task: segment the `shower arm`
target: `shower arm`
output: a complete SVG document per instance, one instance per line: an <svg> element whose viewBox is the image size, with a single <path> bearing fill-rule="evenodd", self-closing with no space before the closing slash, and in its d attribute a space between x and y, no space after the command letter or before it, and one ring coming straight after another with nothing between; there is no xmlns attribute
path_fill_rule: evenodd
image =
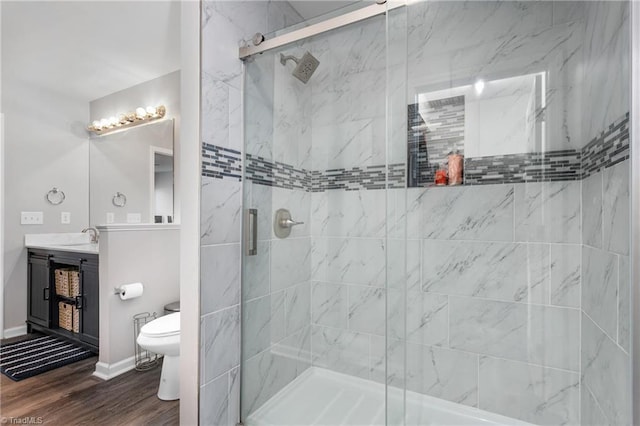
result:
<svg viewBox="0 0 640 426"><path fill-rule="evenodd" d="M281 53L280 56L280 61L282 65L285 65L287 60L293 60L297 65L299 61L298 58L292 55L285 56L285 55Z"/></svg>

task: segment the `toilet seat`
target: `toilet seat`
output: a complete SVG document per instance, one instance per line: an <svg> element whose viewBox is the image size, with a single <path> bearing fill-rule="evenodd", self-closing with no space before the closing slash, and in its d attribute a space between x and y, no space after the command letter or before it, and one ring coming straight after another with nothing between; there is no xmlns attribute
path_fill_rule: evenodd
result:
<svg viewBox="0 0 640 426"><path fill-rule="evenodd" d="M140 331L140 335L148 337L166 337L180 334L180 312L167 315L158 318L144 325Z"/></svg>

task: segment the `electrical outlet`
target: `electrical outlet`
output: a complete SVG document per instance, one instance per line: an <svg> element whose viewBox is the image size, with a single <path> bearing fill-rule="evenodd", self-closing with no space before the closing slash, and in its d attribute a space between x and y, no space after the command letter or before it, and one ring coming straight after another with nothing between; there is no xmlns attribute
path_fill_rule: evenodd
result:
<svg viewBox="0 0 640 426"><path fill-rule="evenodd" d="M127 216L127 223L141 223L141 214L139 213L128 213Z"/></svg>
<svg viewBox="0 0 640 426"><path fill-rule="evenodd" d="M34 225L43 224L43 212L21 212L21 224L24 225Z"/></svg>
<svg viewBox="0 0 640 426"><path fill-rule="evenodd" d="M71 222L71 213L69 212L61 212L61 224L70 224Z"/></svg>
<svg viewBox="0 0 640 426"><path fill-rule="evenodd" d="M107 224L111 224L115 222L114 213L112 212L107 212L106 215L106 222Z"/></svg>

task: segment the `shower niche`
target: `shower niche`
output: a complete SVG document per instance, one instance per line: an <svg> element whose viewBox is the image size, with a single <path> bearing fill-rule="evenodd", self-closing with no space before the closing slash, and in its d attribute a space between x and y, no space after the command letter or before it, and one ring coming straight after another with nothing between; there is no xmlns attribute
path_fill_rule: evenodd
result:
<svg viewBox="0 0 640 426"><path fill-rule="evenodd" d="M407 106L407 162L408 166L407 179L408 187L435 186L437 170L447 170L449 156L453 154L463 155L464 161L462 183L467 185L535 180L536 176L526 174L525 169L537 152L543 151L545 137L543 125L546 103L544 91L545 73L539 73L488 80L478 78L451 88L441 88L442 85L428 85L416 91L414 103Z"/></svg>

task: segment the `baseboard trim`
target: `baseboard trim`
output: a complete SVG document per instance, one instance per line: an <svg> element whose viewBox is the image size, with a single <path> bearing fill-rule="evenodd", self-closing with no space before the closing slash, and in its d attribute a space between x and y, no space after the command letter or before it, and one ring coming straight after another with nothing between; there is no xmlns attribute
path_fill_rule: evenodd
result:
<svg viewBox="0 0 640 426"><path fill-rule="evenodd" d="M27 328L26 324L21 326L15 327L3 330L3 338L8 339L6 338L11 338L20 336L28 334L27 333Z"/></svg>
<svg viewBox="0 0 640 426"><path fill-rule="evenodd" d="M101 362L96 363L96 367L93 376L97 377L103 380L109 380L129 371L133 370L135 367L135 356L133 356L112 364Z"/></svg>

